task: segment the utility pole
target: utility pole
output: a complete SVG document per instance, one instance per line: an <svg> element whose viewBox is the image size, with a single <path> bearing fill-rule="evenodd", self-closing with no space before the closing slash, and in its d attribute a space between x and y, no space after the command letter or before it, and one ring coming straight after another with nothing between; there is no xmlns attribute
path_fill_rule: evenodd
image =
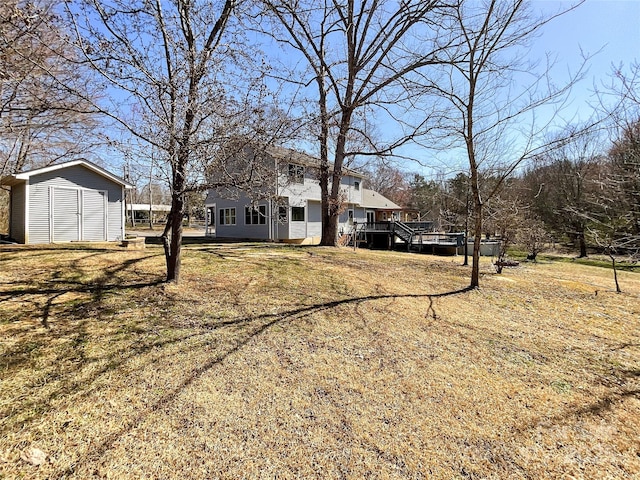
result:
<svg viewBox="0 0 640 480"><path fill-rule="evenodd" d="M149 179L149 226L150 230L153 230L153 198L152 194L153 162L153 154L152 152Z"/></svg>

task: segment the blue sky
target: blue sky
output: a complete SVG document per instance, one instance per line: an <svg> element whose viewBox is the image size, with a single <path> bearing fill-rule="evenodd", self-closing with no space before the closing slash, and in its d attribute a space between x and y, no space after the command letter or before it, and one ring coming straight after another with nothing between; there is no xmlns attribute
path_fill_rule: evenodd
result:
<svg viewBox="0 0 640 480"><path fill-rule="evenodd" d="M602 86L602 82L607 83L613 64L617 67L621 64L628 68L631 63L640 59L640 0L587 0L584 4L546 25L540 37L534 41L532 54L543 56L545 52L558 55L555 75L561 76L568 70L574 71L579 67L581 60L581 49L585 54L594 56L588 61L588 71L586 77L572 92L571 110L579 110L580 117L585 121L593 111L586 102L595 100L593 95L594 85ZM537 0L532 3L535 8L549 13L569 6L574 2L551 0Z"/></svg>
<svg viewBox="0 0 640 480"><path fill-rule="evenodd" d="M587 55L595 55L589 60L588 71L585 79L572 90L571 103L562 117L568 120L577 121L576 114L584 121L593 114L593 108L588 104L596 102L593 92L595 84L600 85L608 80L613 66L623 64L628 67L635 59L640 60L640 0L586 0L586 2L573 11L554 20L543 28L539 37L533 40L530 54L535 58L544 58L546 53L557 56L557 64L553 71L553 78L559 84L564 83L568 71L574 71L579 68L581 61L581 48ZM563 0L532 0L533 9L548 14L569 7L575 1ZM433 153L427 153L419 149L415 156L430 164L434 163L438 167L444 164L455 169L451 157L462 158L462 169L465 164L464 158L457 155L445 155L440 161L432 157ZM404 166L409 170L420 170L419 165L411 163Z"/></svg>
<svg viewBox="0 0 640 480"><path fill-rule="evenodd" d="M640 0L587 0L583 4L546 24L537 38L533 38L528 52L532 60L541 60L540 68L544 68L546 54L557 60L550 74L556 85L565 85L571 74L575 74L583 62L582 54L589 57L584 78L572 88L568 101L549 126L549 134L567 124L580 124L594 117L594 108L599 103L594 89L602 89L603 84L610 83L613 66L622 67L624 72L634 62L640 61ZM423 162L432 168L423 168L409 163L403 166L410 171L421 171L427 176L442 174L451 175L469 168L465 152L459 148L434 154L425 152ZM558 0L532 0L531 5L535 14L549 15L567 9L578 1ZM552 106L543 106L536 110L537 125L544 125L554 110ZM519 150L516 141L513 153L518 154ZM525 75L523 80L530 82L530 78Z"/></svg>

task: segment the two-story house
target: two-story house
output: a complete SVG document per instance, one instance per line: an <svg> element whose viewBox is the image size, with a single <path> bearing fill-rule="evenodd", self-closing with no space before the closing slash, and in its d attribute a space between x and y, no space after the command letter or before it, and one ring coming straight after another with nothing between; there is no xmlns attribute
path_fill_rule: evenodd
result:
<svg viewBox="0 0 640 480"><path fill-rule="evenodd" d="M305 243L319 243L322 229L321 206L321 192L318 177L319 159L290 149L270 146L267 150L268 164L273 165L274 175L268 177L273 185L263 185L258 199L246 192L225 190L224 194L216 190L209 191L206 201L207 213L207 233L220 238L259 239ZM376 192L363 188L364 175L344 167L341 183L341 210L338 231L348 233L355 222L359 224L386 221L399 214L401 207Z"/></svg>

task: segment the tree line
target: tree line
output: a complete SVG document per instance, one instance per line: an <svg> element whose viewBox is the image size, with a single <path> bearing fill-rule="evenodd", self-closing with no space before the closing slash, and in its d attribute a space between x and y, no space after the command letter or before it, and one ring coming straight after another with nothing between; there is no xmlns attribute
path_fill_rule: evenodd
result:
<svg viewBox="0 0 640 480"><path fill-rule="evenodd" d="M340 180L343 168L361 165L366 159L394 159L411 163L406 147L428 151L460 150L469 166L449 182L463 182L468 226L475 239L470 287L479 286L479 251L481 236L493 217L492 206L504 200L516 178L526 178L523 169L568 145L568 139L582 137L599 122L550 139L551 120L540 123L534 113L541 107L560 105L584 72L580 67L563 84L551 80L551 65L540 67L525 54L544 25L580 6L581 1L551 13L536 12L534 2L523 0L402 0L172 0L10 0L0 5L0 56L1 68L0 151L3 175L78 155L100 159L109 148L117 150L124 161L141 162L169 185L171 209L163 234L168 281L179 280L185 197L213 188L259 191L273 171L265 167L265 148L274 145L295 146L318 156L322 206L322 245L337 244L337 223L341 208ZM617 114L630 104L628 92L635 92L635 80L620 74L627 93L614 110ZM415 178L421 189L430 189L431 180ZM552 195L544 189L537 199ZM530 171L542 175L542 165Z"/></svg>
<svg viewBox="0 0 640 480"><path fill-rule="evenodd" d="M552 149L538 155L502 183L502 187L486 201L480 237L502 239L502 255L512 244L525 248L529 259L535 261L538 253L555 245L571 249L578 258L587 257L590 250L608 255L615 269L618 258L636 262L640 259L640 119L614 130L615 137L602 140L604 131L582 131L579 136L563 135L564 141ZM437 230L449 232L464 232L473 237L476 211L471 198L470 176L464 172L448 178L428 179L417 173L407 173L391 165L380 163L369 168L370 185L395 202L412 210L419 219L433 222ZM482 195L486 196L501 179L487 175L482 178ZM620 289L616 278L616 289Z"/></svg>

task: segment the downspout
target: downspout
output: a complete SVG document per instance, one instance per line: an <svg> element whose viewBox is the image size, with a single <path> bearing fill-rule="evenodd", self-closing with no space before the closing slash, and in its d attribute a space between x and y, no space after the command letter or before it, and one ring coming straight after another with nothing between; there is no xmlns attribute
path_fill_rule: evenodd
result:
<svg viewBox="0 0 640 480"><path fill-rule="evenodd" d="M28 177L25 182L24 195L24 205L25 211L23 221L23 238L24 244L29 244L29 238L30 230L29 223L30 195L30 181ZM49 222L49 227L51 231L51 222ZM49 199L50 204L52 199Z"/></svg>
<svg viewBox="0 0 640 480"><path fill-rule="evenodd" d="M270 241L274 241L273 234L273 207L272 209L273 200L269 198L268 207L269 210L268 215L269 220L268 225L268 236Z"/></svg>
<svg viewBox="0 0 640 480"><path fill-rule="evenodd" d="M278 168L278 159L274 157L275 190L275 194L276 202L279 197L279 190L278 179L279 175ZM272 221L275 221L274 232L275 240L279 240L279 206L278 206L275 218L275 220L272 217Z"/></svg>
<svg viewBox="0 0 640 480"><path fill-rule="evenodd" d="M121 217L121 236L122 236L121 240L125 240L126 236L125 228L126 226L126 207L127 203L126 198L126 189L124 185L122 185L121 190L122 190L121 194L121 198L123 199L121 210L122 210Z"/></svg>

